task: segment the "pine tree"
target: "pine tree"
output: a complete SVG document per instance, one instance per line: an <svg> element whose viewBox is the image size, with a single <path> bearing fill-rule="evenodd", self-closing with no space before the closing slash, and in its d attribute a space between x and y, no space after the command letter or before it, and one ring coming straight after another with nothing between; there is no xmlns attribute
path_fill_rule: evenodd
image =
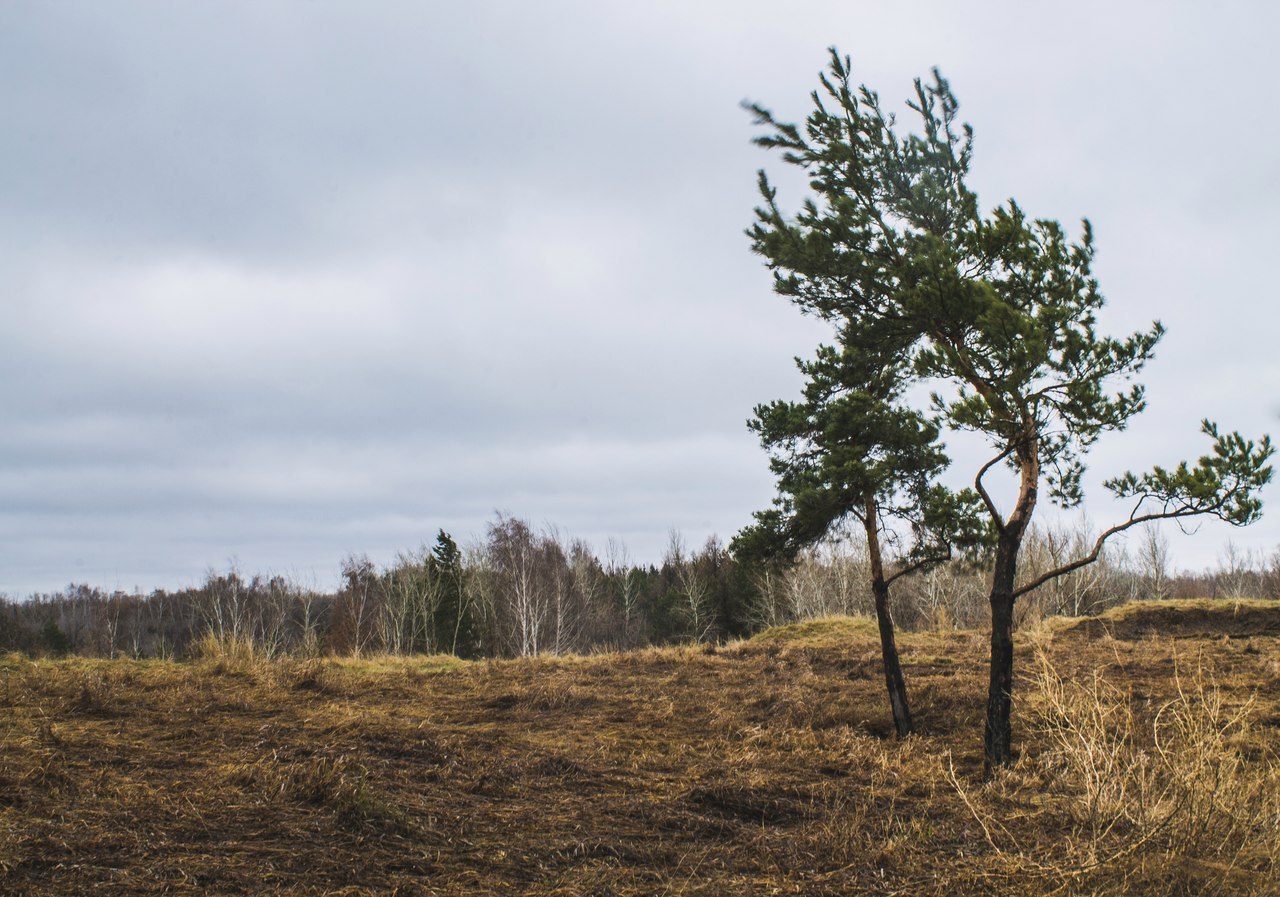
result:
<svg viewBox="0 0 1280 897"><path fill-rule="evenodd" d="M819 346L815 360L797 363L807 379L802 402L779 401L759 406L750 425L771 455L771 468L777 477L779 495L771 509L756 514L756 524L740 533L733 545L736 556L767 562L791 562L801 549L822 539L849 519L856 521L865 536L887 693L898 737L904 737L914 731L909 701L897 649L889 588L898 578L950 559L956 545L971 551L980 546L986 533L971 524L976 494L969 491L955 495L935 481L949 463L940 443L938 425L922 413L903 404L903 392L912 379L906 362L910 345L863 345L859 333L843 327L837 334L838 346ZM903 548L890 558L886 541Z"/></svg>
<svg viewBox="0 0 1280 897"><path fill-rule="evenodd" d="M438 648L452 654L463 657L472 656L476 650L475 640L466 607L462 555L456 543L442 528L438 533L430 562L438 593L433 626Z"/></svg>
<svg viewBox="0 0 1280 897"><path fill-rule="evenodd" d="M1130 516L1101 534L1091 553L1025 584L1017 583L1018 554L1042 492L1064 509L1081 503L1084 455L1104 432L1123 429L1145 406L1143 386L1132 381L1150 359L1164 330L1160 324L1120 339L1098 333L1096 316L1104 301L1090 270L1095 248L1087 220L1079 243L1069 241L1058 221L1029 219L1013 200L984 217L965 181L972 160L973 131L958 120L958 101L936 69L929 84L917 79L911 108L922 131L898 137L895 120L868 87L852 88L849 59L833 50L804 127L781 122L759 105L748 106L768 132L755 142L783 152L783 160L804 170L812 192L793 219L781 213L776 191L762 171L759 182L763 202L750 236L774 274L776 290L806 311L837 323L843 346L858 351L899 346L913 375L938 386L931 406L941 425L986 436L993 454L976 472L974 486L996 540L991 585L991 663L984 749L989 765L1005 764L1012 758L1013 610L1017 598L1043 583L1096 560L1107 538L1149 520L1209 515L1239 526L1252 523L1262 511L1257 492L1270 479L1272 447L1266 436L1257 444L1203 422L1214 448L1197 462L1122 476L1106 483L1114 495L1134 500ZM1003 463L1019 482L1011 510L1003 513L987 488L986 475Z"/></svg>

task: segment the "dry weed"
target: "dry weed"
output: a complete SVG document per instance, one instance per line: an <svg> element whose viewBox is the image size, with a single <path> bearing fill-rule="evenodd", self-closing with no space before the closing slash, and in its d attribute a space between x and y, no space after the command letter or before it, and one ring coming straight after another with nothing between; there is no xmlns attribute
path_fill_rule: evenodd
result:
<svg viewBox="0 0 1280 897"><path fill-rule="evenodd" d="M1200 893L1273 893L1280 884L1276 831L1280 831L1280 770L1273 749L1251 735L1252 697L1230 702L1201 656L1188 673L1175 660L1174 693L1151 709L1096 669L1069 676L1060 674L1043 646L1037 654L1028 711L1039 749L979 788L966 786L952 770L951 781L995 854L1003 859L1008 869L1038 876L1062 892L1167 894ZM1063 833L1050 850L1025 842L1021 833L1057 829Z"/></svg>
<svg viewBox="0 0 1280 897"><path fill-rule="evenodd" d="M372 830L408 836L417 834L417 828L407 814L371 783L367 768L346 756L318 756L287 762L273 754L255 762L232 767L227 776L227 783L253 791L263 801L287 800L323 809L332 813L340 828L350 831Z"/></svg>

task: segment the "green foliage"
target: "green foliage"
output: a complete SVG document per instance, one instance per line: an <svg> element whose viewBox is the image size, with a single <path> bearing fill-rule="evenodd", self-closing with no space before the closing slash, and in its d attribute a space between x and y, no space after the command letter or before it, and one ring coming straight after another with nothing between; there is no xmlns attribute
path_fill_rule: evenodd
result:
<svg viewBox="0 0 1280 897"><path fill-rule="evenodd" d="M17 607L0 595L0 651L6 652L18 649L20 642L20 629L17 623Z"/></svg>
<svg viewBox="0 0 1280 897"><path fill-rule="evenodd" d="M438 649L462 657L473 657L478 652L478 643L468 611L464 586L464 573L462 553L451 536L442 529L438 533L428 564L439 594L433 620Z"/></svg>
<svg viewBox="0 0 1280 897"><path fill-rule="evenodd" d="M1050 498L1065 508L1082 501L1083 456L1103 432L1122 429L1145 406L1143 386L1132 381L1150 359L1164 331L1160 323L1118 339L1097 332L1097 313L1105 304L1091 270L1095 250L1091 225L1085 220L1079 241L1071 241L1057 221L1029 218L1012 199L984 217L965 181L972 159L973 129L958 122L958 101L937 70L928 84L917 79L911 108L921 131L899 137L894 116L885 112L875 91L850 84L850 61L833 50L804 127L780 122L761 105L748 106L768 132L755 140L806 172L812 193L793 217L784 216L767 176L760 172L761 207L749 236L774 273L776 289L806 311L837 324L842 351L829 350L803 369L813 379L848 386L851 380L835 366L853 355L874 364L892 357L883 374L900 379L906 372L937 385L930 422L911 409L860 407L861 423L896 446L903 426L916 426L921 439L936 425L980 432L1015 466L1045 480ZM1238 525L1255 519L1260 508L1254 493L1269 477L1270 441L1255 447L1235 433L1221 438L1214 429L1215 454L1196 465L1123 477L1108 484L1117 494L1158 501L1169 517L1209 512ZM790 450L831 451L813 432L829 433L838 413L848 423L857 400L820 406L827 419L815 417L815 395L804 406L772 405L758 411L757 429ZM810 460L796 487L801 495L821 463ZM898 394L872 387L875 400L894 404ZM848 469L837 457L824 463L828 474ZM1008 524L988 501L992 522L999 530ZM917 454L922 471L937 470Z"/></svg>
<svg viewBox="0 0 1280 897"><path fill-rule="evenodd" d="M889 513L908 513L905 505L917 496L930 475L945 466L946 459L936 442L937 429L922 416L892 404L854 382L847 386L826 378L829 372L820 371L823 355L832 351L820 352L819 361L806 367L810 378L805 402L774 402L757 408L751 427L773 453L771 468L777 477L781 497L777 505L788 519L784 529L786 553L793 555L800 548L824 536L834 522L849 514L861 517L867 492L882 493ZM912 478L917 495L902 496L896 504L892 486L896 479Z"/></svg>
<svg viewBox="0 0 1280 897"><path fill-rule="evenodd" d="M782 148L786 160L807 170L814 193L792 222L781 213L766 174L760 173L760 189L765 200L749 233L754 250L767 259L777 292L836 326L836 346L820 346L813 361L796 361L807 379L803 401L759 405L750 426L770 453L779 493L773 508L756 514L756 523L733 540L734 555L755 561L788 560L847 519L908 530L913 538L900 549L899 563L911 569L948 558L955 544L972 552L989 540L990 533L964 512L976 508L977 493L953 494L934 480L950 464L941 444L938 420L904 403L904 391L925 368L920 363L918 312L904 302L907 268L920 262L899 252L899 245L918 242L926 256L946 246L924 238L963 219L954 212L974 205L959 176L967 166L969 133L962 140L948 125L942 131L950 176L937 177L932 163L943 159L935 145L917 140L899 144L875 94L863 88L856 94L849 85L848 62L832 52L831 78L822 75L822 86L839 111L831 112L818 92L803 135L797 126L779 123L761 106L748 107L774 131L755 141L766 148ZM929 89L917 83L919 108L955 110L947 87L937 75ZM863 156L895 169L898 201L879 207L875 201L894 195L873 164L863 164Z"/></svg>
<svg viewBox="0 0 1280 897"><path fill-rule="evenodd" d="M1213 454L1202 456L1193 467L1184 461L1171 471L1157 465L1149 472L1138 476L1130 472L1107 482L1106 486L1120 498L1137 498L1134 515L1139 515L1145 504L1150 503L1152 510L1143 516L1178 517L1209 514L1234 525L1246 525L1260 518L1262 504L1256 493L1272 479L1272 468L1266 463L1276 451L1269 437L1264 436L1258 445L1236 433L1221 435L1215 423L1204 420L1201 431L1214 440Z"/></svg>
<svg viewBox="0 0 1280 897"><path fill-rule="evenodd" d="M957 123L958 102L937 70L928 86L917 79L911 104L924 132L900 138L874 91L850 87L849 62L834 51L804 130L777 122L768 111L753 105L758 121L774 130L756 142L785 150L784 159L806 170L814 194L791 221L782 214L766 175L759 176L764 202L751 233L755 250L767 258L779 291L807 310L839 323L845 346L867 348L887 345L904 354L917 376L951 385L951 392L935 394L934 409L949 426L986 433L999 448L1032 442L1055 499L1066 507L1081 501L1082 452L1106 429L1119 429L1144 406L1141 385L1110 392L1108 383L1134 375L1148 360L1163 331L1160 325L1120 340L1096 333L1096 312L1104 304L1090 270L1094 248L1088 221L1078 244L1069 241L1057 221L1029 220L1012 200L987 219L979 215L976 195L964 184L972 156L972 129Z"/></svg>
<svg viewBox="0 0 1280 897"><path fill-rule="evenodd" d="M52 656L64 656L70 654L73 649L71 640L58 624L56 620L51 617L45 623L39 632L37 644L41 653Z"/></svg>

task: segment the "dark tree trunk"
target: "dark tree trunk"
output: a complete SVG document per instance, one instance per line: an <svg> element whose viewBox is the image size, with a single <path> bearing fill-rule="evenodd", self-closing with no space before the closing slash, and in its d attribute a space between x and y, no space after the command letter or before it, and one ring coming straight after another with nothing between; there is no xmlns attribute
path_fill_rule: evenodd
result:
<svg viewBox="0 0 1280 897"><path fill-rule="evenodd" d="M1013 512L1000 528L989 598L992 616L990 674L984 742L985 765L988 771L1012 762L1012 742L1011 721L1014 655L1012 630L1018 555L1037 501L1040 470L1037 440L1031 439L1017 449L1015 455L1020 481L1018 498Z"/></svg>
<svg viewBox="0 0 1280 897"><path fill-rule="evenodd" d="M1014 653L1013 648L1013 592L1019 541L1006 536L1001 537L998 545L990 596L991 616L991 636L990 675L984 743L985 764L988 769L1008 764L1012 758L1011 715Z"/></svg>
<svg viewBox="0 0 1280 897"><path fill-rule="evenodd" d="M897 737L904 738L914 732L905 684L895 640L894 625L888 606L888 587L881 576L873 581L873 593L880 638L885 679Z"/></svg>
<svg viewBox="0 0 1280 897"><path fill-rule="evenodd" d="M868 541L868 549L872 578L872 590L881 643L884 674L897 737L903 738L913 733L913 728L906 688L896 645L893 620L888 606L889 588L885 578L878 534L877 510L873 496L869 494L865 499L864 508L865 512L864 525Z"/></svg>

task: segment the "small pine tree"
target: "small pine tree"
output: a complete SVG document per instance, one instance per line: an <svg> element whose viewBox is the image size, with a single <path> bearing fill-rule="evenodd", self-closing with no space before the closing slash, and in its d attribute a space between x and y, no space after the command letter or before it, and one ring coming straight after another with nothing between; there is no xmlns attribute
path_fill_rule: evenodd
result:
<svg viewBox="0 0 1280 897"><path fill-rule="evenodd" d="M439 649L463 657L473 656L477 649L470 619L467 612L462 555L456 543L448 533L441 529L438 533L430 562L439 593L434 622L434 627Z"/></svg>
<svg viewBox="0 0 1280 897"><path fill-rule="evenodd" d="M70 639L53 618L49 618L39 632L37 643L40 652L50 656L65 656L71 653L73 647Z"/></svg>

